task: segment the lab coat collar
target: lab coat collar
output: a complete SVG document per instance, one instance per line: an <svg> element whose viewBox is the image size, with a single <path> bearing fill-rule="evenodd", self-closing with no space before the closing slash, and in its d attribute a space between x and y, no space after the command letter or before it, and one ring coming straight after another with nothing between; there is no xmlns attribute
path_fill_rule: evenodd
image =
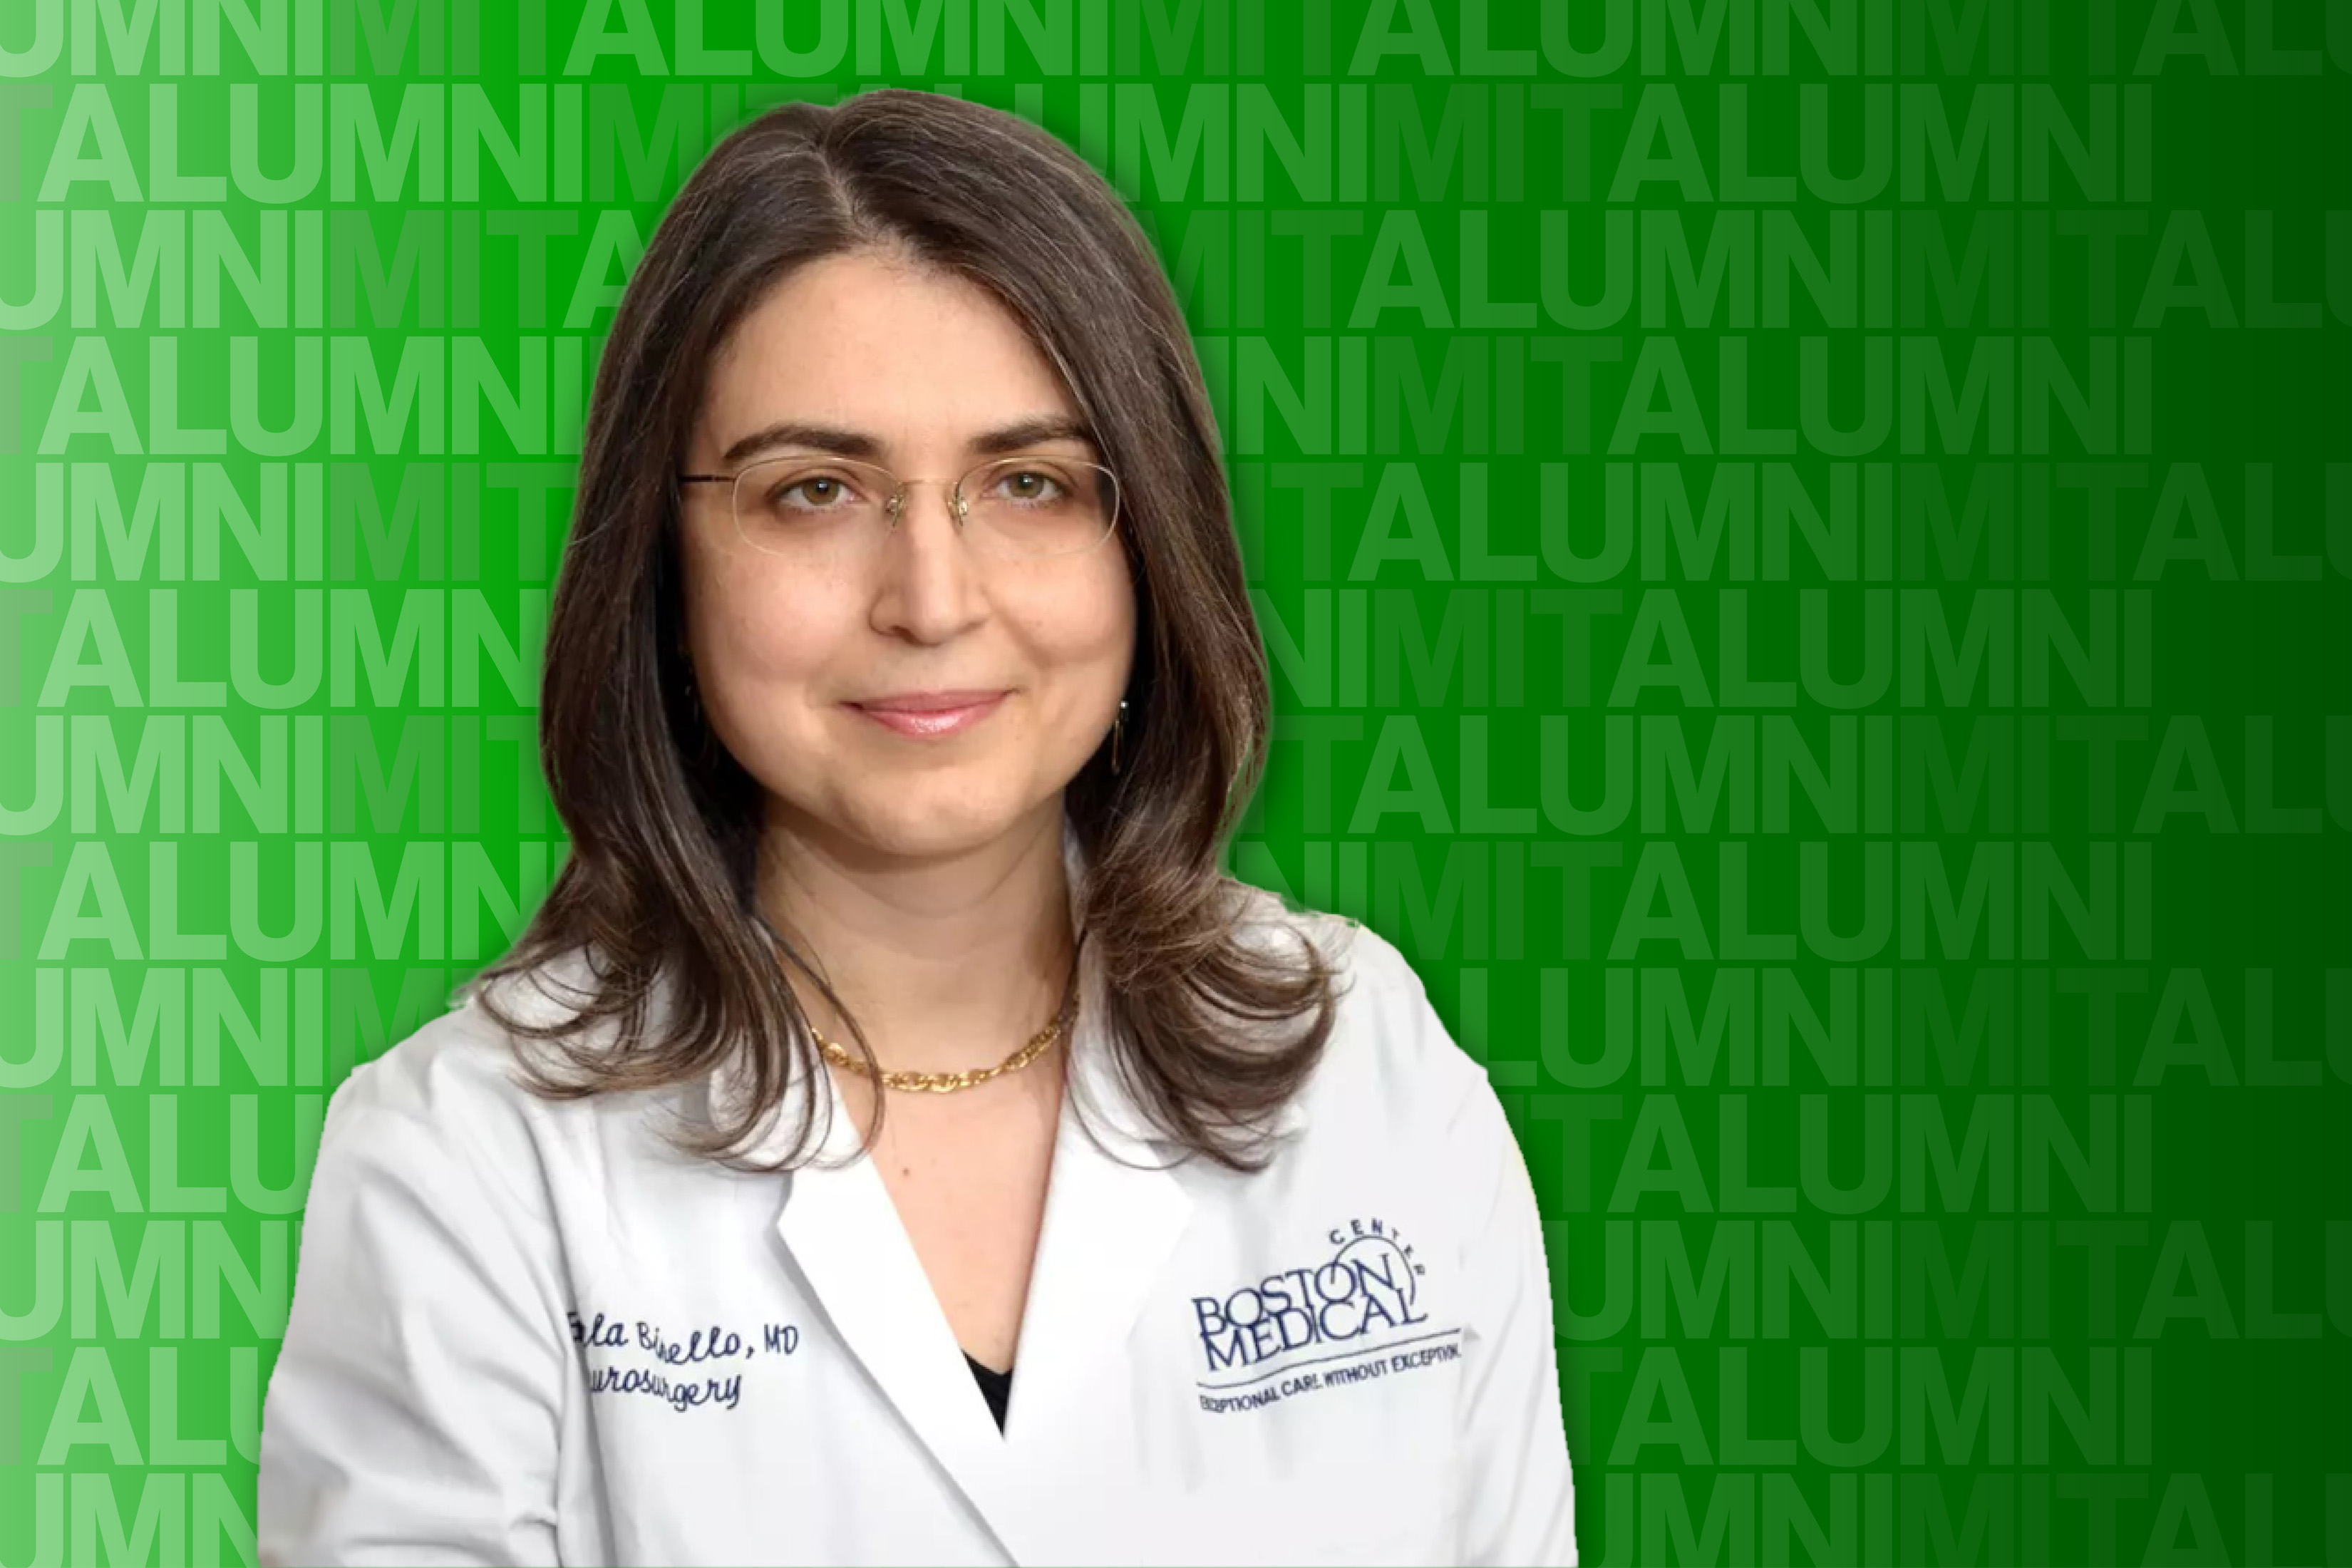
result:
<svg viewBox="0 0 2352 1568"><path fill-rule="evenodd" d="M1056 1445L1122 1361L1124 1346L1163 1266L1190 1222L1196 1200L1171 1163L1182 1150L1154 1126L1118 1070L1105 1018L1102 963L1085 933L1086 866L1075 829L1065 817L1062 845L1079 947L1080 1005L1068 1051L1068 1079L1013 1370L1013 1390L1005 1430L997 1429L878 1172L857 1150L857 1129L829 1071L793 1079L767 1139L790 1136L807 1094L818 1095L818 1162L794 1169L775 1229L844 1347L857 1359L1018 1563L1087 1560L1110 1543L1071 1540L1069 1500L1057 1494ZM1276 1131L1296 1131L1305 1119L1295 1096ZM731 1093L735 1079L724 1068L713 1079L713 1093Z"/></svg>

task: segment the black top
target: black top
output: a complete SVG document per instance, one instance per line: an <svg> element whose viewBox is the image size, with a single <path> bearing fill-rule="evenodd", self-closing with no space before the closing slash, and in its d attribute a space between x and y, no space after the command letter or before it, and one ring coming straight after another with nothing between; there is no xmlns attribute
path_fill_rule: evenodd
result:
<svg viewBox="0 0 2352 1568"><path fill-rule="evenodd" d="M1006 1419L1012 1376L1011 1368L1000 1373L982 1364L966 1352L965 1358L1001 1431Z"/></svg>

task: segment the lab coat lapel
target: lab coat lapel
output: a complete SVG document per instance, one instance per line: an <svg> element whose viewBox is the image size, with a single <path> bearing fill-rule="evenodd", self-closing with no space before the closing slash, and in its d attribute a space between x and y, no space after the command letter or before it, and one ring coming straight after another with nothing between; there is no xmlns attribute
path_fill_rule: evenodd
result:
<svg viewBox="0 0 2352 1568"><path fill-rule="evenodd" d="M1017 1563L1031 1561L1007 1499L1008 1461L1003 1441L873 1159L860 1150L856 1122L830 1072L821 1067L813 1074L788 1074L780 1102L749 1152L756 1159L771 1159L797 1127L812 1095L817 1143L814 1158L791 1171L774 1228L837 1339ZM710 1079L715 1106L738 1104L745 1075L740 1058L730 1058Z"/></svg>
<svg viewBox="0 0 2352 1568"><path fill-rule="evenodd" d="M767 1139L797 1126L808 1096L816 1096L817 1157L792 1172L775 1229L839 1339L1018 1563L1055 1561L1052 1477L1030 1475L988 1410L872 1157L859 1152L856 1124L830 1072L790 1076ZM1066 1092L1032 1287L1014 1362L1013 1411L1058 1403L1049 1375L1060 1357L1032 1356L1045 1251L1097 1247L1107 1259L1164 1255L1189 1204L1164 1172L1121 1190L1083 1156L1071 1163L1072 1109ZM1078 1021L1068 1051L1072 1079L1098 1073L1100 965L1081 943ZM1074 930L1083 931L1085 865L1075 830L1065 819L1062 844ZM1045 1297L1091 1289L1094 1281L1076 1276L1074 1255L1054 1271L1073 1275ZM713 1077L714 1096L740 1094L739 1068L731 1063ZM1132 1204L1137 1233L1122 1237L1119 1205ZM1126 1292L1122 1321L1129 1321L1139 1299L1140 1281ZM1081 1354L1102 1342L1082 1324L1076 1337Z"/></svg>
<svg viewBox="0 0 2352 1568"><path fill-rule="evenodd" d="M1006 1437L1024 1454L1051 1442L1054 1434L1083 1430L1086 1424L1062 1418L1097 1402L1124 1360L1123 1347L1156 1279L1192 1219L1195 1198L1169 1164L1181 1150L1156 1138L1139 1104L1120 1081L1103 1020L1104 986L1098 962L1081 954L1082 998L1047 1196L1017 1349Z"/></svg>
<svg viewBox="0 0 2352 1568"><path fill-rule="evenodd" d="M1003 1542L1016 1562L1029 1559L1017 1530L1008 1531L1007 1454L874 1162L863 1155L836 1167L811 1164L796 1169L776 1228L840 1341L861 1363L917 1436ZM828 1074L821 1074L835 1106L821 1160L833 1162L857 1146L854 1123Z"/></svg>
<svg viewBox="0 0 2352 1568"><path fill-rule="evenodd" d="M1054 1474L1053 1467L1037 1463L1059 1437L1092 1429L1077 1414L1098 1406L1105 1388L1117 1386L1139 1317L1161 1286L1163 1270L1195 1217L1195 1186L1177 1172L1183 1147L1157 1124L1125 1077L1108 1021L1109 985L1099 948L1089 942L1080 952L1081 1003L1046 1205L1019 1340L1006 1436L1036 1471ZM1075 829L1065 822L1064 847L1075 930L1086 931L1088 871ZM1303 1130L1308 1116L1302 1098L1294 1096L1275 1117L1274 1135L1287 1139ZM1056 1518L1071 1517L1068 1499L1046 1505ZM1095 1542L1097 1553L1117 1551L1113 1543Z"/></svg>

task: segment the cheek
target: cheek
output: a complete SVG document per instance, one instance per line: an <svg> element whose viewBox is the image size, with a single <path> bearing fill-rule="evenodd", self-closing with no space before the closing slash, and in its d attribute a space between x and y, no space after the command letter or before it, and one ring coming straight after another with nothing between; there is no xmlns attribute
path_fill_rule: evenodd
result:
<svg viewBox="0 0 2352 1568"><path fill-rule="evenodd" d="M719 563L701 584L695 611L697 659L707 681L740 699L772 698L777 688L816 679L831 655L855 630L849 595L843 592L826 592L824 584L789 580L759 566Z"/></svg>
<svg viewBox="0 0 2352 1568"><path fill-rule="evenodd" d="M1105 664L1123 670L1133 645L1137 611L1132 585L1121 558L1107 555L1108 570L1097 570L1076 580L1041 582L1026 598L1033 643L1049 659L1074 665Z"/></svg>

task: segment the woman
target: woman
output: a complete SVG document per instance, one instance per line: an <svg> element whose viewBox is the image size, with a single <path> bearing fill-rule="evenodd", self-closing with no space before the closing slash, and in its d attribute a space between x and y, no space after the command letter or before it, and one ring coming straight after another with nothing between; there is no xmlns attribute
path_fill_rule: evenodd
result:
<svg viewBox="0 0 2352 1568"><path fill-rule="evenodd" d="M1209 403L1168 280L1118 196L1078 156L1018 118L941 96L890 90L777 109L727 138L682 190L630 283L601 363L547 646L541 739L572 854L529 931L448 1013L356 1072L332 1099L309 1199L295 1300L265 1405L257 1535L263 1562L675 1563L1572 1562L1572 1504L1539 1221L1526 1168L1482 1069L1452 1042L1395 948L1351 921L1297 910L1222 874L1219 858L1262 769L1269 700Z"/></svg>

